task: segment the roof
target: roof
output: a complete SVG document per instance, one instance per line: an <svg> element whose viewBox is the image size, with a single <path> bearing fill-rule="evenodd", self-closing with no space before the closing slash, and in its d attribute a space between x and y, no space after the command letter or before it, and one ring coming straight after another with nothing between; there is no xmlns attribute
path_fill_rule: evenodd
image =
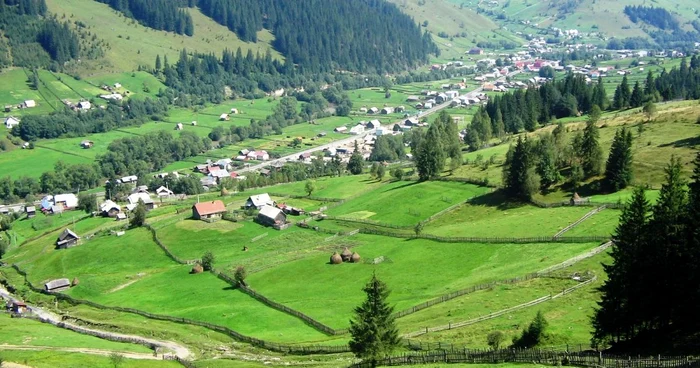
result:
<svg viewBox="0 0 700 368"><path fill-rule="evenodd" d="M266 205L260 209L259 214L265 217L267 217L271 219L275 219L280 214L284 215L283 211L280 209L272 206Z"/></svg>
<svg viewBox="0 0 700 368"><path fill-rule="evenodd" d="M53 199L54 204L57 204L61 202L64 202L66 207L72 208L77 206L78 204L78 199L76 195L71 193L67 193L69 194L63 194L55 195Z"/></svg>
<svg viewBox="0 0 700 368"><path fill-rule="evenodd" d="M70 229L65 229L61 234L58 239L58 243L65 242L66 240L75 239L80 239L80 237Z"/></svg>
<svg viewBox="0 0 700 368"><path fill-rule="evenodd" d="M36 212L36 207L34 206L30 206L26 207L26 213L32 212Z"/></svg>
<svg viewBox="0 0 700 368"><path fill-rule="evenodd" d="M271 205L273 202L269 195L270 194L264 193L263 194L255 195L249 197L248 201L250 201L254 206L258 207L266 205Z"/></svg>
<svg viewBox="0 0 700 368"><path fill-rule="evenodd" d="M172 195L173 193L172 191L167 188L163 186L161 186L155 190L158 195L163 195L167 194L168 195Z"/></svg>
<svg viewBox="0 0 700 368"><path fill-rule="evenodd" d="M113 209L115 209L120 210L120 206L114 202L110 200L106 200L105 202L100 205L100 210L103 212L108 212Z"/></svg>
<svg viewBox="0 0 700 368"><path fill-rule="evenodd" d="M63 279L58 279L50 281L45 284L45 288L49 290L56 289L56 288L69 287L70 285L70 281L66 278L61 278Z"/></svg>
<svg viewBox="0 0 700 368"><path fill-rule="evenodd" d="M127 197L129 203L132 204L137 204L139 200L143 200L144 204L148 203L152 203L153 201L148 193L133 193Z"/></svg>
<svg viewBox="0 0 700 368"><path fill-rule="evenodd" d="M206 215L215 214L225 212L227 211L223 202L219 200L209 202L202 202L198 203L193 206L194 210L200 215Z"/></svg>

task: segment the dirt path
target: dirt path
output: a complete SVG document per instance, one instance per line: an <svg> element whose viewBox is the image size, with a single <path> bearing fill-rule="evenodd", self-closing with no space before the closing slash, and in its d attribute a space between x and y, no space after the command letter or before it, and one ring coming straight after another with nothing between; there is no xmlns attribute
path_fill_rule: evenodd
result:
<svg viewBox="0 0 700 368"><path fill-rule="evenodd" d="M2 368L33 368L33 367L16 363L10 362L5 362L3 363L2 364Z"/></svg>
<svg viewBox="0 0 700 368"><path fill-rule="evenodd" d="M188 348L176 342L157 340L141 336L122 334L109 331L105 331L81 326L67 322L62 321L61 317L51 312L35 306L28 305L28 309L36 315L43 322L84 334L113 341L122 341L141 344L147 346L153 346L160 347L173 352L181 359L190 359L192 354ZM0 284L0 298L12 301L18 300Z"/></svg>
<svg viewBox="0 0 700 368"><path fill-rule="evenodd" d="M107 293L111 293L116 292L125 288L135 283L141 279L140 276L139 278L135 279L123 284L116 287L108 291Z"/></svg>
<svg viewBox="0 0 700 368"><path fill-rule="evenodd" d="M109 356L110 354L117 353L125 357L125 358L143 360L158 360L162 359L162 355L157 357L150 353L142 353L126 352L109 350L86 348L53 347L49 346L36 346L16 345L0 344L0 350L11 350L34 351L52 351L67 352L88 354L95 355Z"/></svg>

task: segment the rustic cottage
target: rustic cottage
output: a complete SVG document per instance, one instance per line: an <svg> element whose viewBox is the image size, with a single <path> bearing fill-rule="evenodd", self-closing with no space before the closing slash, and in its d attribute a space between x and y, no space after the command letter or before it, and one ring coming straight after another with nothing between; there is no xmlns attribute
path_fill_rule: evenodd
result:
<svg viewBox="0 0 700 368"><path fill-rule="evenodd" d="M61 278L63 279L58 279L50 281L49 282L45 284L45 291L52 293L59 292L69 289L71 285L69 280L66 278Z"/></svg>
<svg viewBox="0 0 700 368"><path fill-rule="evenodd" d="M278 208L271 206L263 206L260 211L257 217L257 222L263 225L271 226L278 230L284 228L284 226L287 222L286 220L286 216L283 211Z"/></svg>
<svg viewBox="0 0 700 368"><path fill-rule="evenodd" d="M219 200L208 202L201 202L196 204L192 206L193 215L193 219L202 220L208 220L217 219L221 218L226 211L225 206L223 202Z"/></svg>
<svg viewBox="0 0 700 368"><path fill-rule="evenodd" d="M254 195L249 197L246 202L244 208L246 209L255 208L259 210L265 206L274 206L275 202L270 198L269 194L263 193L264 194Z"/></svg>
<svg viewBox="0 0 700 368"><path fill-rule="evenodd" d="M65 249L73 247L77 245L80 239L78 235L69 229L65 229L58 238L56 244L56 249Z"/></svg>

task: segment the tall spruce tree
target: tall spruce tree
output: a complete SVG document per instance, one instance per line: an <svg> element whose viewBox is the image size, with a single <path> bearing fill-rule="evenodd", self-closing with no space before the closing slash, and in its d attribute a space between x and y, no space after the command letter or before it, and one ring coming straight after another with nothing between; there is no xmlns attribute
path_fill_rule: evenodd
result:
<svg viewBox="0 0 700 368"><path fill-rule="evenodd" d="M602 174L602 165L603 163L602 150L599 144L599 130L595 123L589 122L587 124L583 134L580 149L580 153L581 165L586 177L596 176Z"/></svg>
<svg viewBox="0 0 700 368"><path fill-rule="evenodd" d="M354 175L360 175L363 171L364 165L364 161L358 146L357 141L355 141L354 150L347 164L347 168L350 173Z"/></svg>
<svg viewBox="0 0 700 368"><path fill-rule="evenodd" d="M644 94L642 88L637 80L634 85L630 98L630 107L636 108L642 106L642 105L644 101Z"/></svg>
<svg viewBox="0 0 700 368"><path fill-rule="evenodd" d="M535 151L536 151L536 171L540 178L540 190L546 190L559 181L560 177L557 165L556 148L553 135L545 135L537 143Z"/></svg>
<svg viewBox="0 0 700 368"><path fill-rule="evenodd" d="M507 196L513 199L523 201L529 201L539 186L539 181L533 163L530 142L519 137L515 146L511 146L506 161L503 168L504 190Z"/></svg>
<svg viewBox="0 0 700 368"><path fill-rule="evenodd" d="M613 243L611 253L612 263L603 267L609 277L599 289L602 293L601 300L593 318L594 335L593 339L594 345L604 344L612 341L616 342L635 336L642 324L637 308L639 299L643 294L643 285L639 281L639 277L642 270L638 261L642 258L644 235L649 214L650 207L642 188L636 188L630 201L623 209L619 223L613 236Z"/></svg>
<svg viewBox="0 0 700 368"><path fill-rule="evenodd" d="M414 157L420 181L429 180L438 176L443 169L446 161L446 158L441 131L439 124L432 124L428 129L426 135L422 138Z"/></svg>
<svg viewBox="0 0 700 368"><path fill-rule="evenodd" d="M351 351L358 357L375 365L378 359L388 356L400 343L398 332L393 315L394 308L388 304L387 299L390 293L386 284L378 279L375 273L363 289L367 297L365 301L355 309L355 317L350 322L350 328L351 340L349 344Z"/></svg>
<svg viewBox="0 0 700 368"><path fill-rule="evenodd" d="M632 177L632 133L626 129L622 128L616 132L607 161L604 182L605 187L611 191L618 191L625 188L631 183Z"/></svg>

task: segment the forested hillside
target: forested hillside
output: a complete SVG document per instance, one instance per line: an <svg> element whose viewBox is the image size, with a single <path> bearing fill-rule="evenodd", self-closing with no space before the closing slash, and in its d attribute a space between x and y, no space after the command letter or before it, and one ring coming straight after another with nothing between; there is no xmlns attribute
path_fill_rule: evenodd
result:
<svg viewBox="0 0 700 368"><path fill-rule="evenodd" d="M192 36L194 32L194 27L192 17L186 12L180 8L188 5L187 1L161 0L97 0L103 3L108 4L114 9L123 13L127 16L136 19L143 24L151 28L161 30Z"/></svg>
<svg viewBox="0 0 700 368"><path fill-rule="evenodd" d="M401 70L405 67L427 62L427 54L437 52L437 48L428 35L422 35L418 25L395 6L383 0L360 1L322 0L297 1L293 0L199 0L198 5L203 12L236 33L244 41L256 41L256 32L264 28L275 34L274 47L288 59L310 71L319 72L340 69L355 71L375 70L380 72Z"/></svg>

